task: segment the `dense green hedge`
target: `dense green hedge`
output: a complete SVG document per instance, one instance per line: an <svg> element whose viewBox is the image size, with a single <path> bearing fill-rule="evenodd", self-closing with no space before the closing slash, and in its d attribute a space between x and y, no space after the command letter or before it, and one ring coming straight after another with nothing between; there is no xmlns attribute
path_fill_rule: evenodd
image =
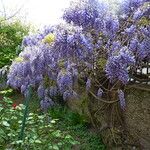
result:
<svg viewBox="0 0 150 150"><path fill-rule="evenodd" d="M29 30L29 26L25 25L23 25L20 21L16 20L18 21L9 22L11 21L1 21L0 19L0 68L6 65L9 65L12 59L16 56L18 50L19 51L20 51L20 47L23 37L28 34Z"/></svg>

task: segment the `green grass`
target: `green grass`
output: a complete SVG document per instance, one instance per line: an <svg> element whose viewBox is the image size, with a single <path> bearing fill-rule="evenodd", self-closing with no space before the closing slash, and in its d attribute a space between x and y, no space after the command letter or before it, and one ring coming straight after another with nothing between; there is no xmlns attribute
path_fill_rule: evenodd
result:
<svg viewBox="0 0 150 150"><path fill-rule="evenodd" d="M78 149L81 150L105 150L105 148L104 144L103 144L100 136L95 133L91 132L93 131L90 132L87 127L83 125L69 126L68 125L66 122L59 122L59 124L57 124L59 129L64 130L62 131L66 131L77 140L80 142L80 145L78 145Z"/></svg>
<svg viewBox="0 0 150 150"><path fill-rule="evenodd" d="M67 108L65 107L60 106L56 106L56 107L50 110L49 113L51 114L52 118L59 119L58 123L57 124L58 129L67 132L77 140L80 142L80 146L79 144L78 147L75 147L75 150L105 150L105 145L104 145L100 136L101 135L97 135L86 121L86 119L85 117L80 115L77 113L73 112Z"/></svg>

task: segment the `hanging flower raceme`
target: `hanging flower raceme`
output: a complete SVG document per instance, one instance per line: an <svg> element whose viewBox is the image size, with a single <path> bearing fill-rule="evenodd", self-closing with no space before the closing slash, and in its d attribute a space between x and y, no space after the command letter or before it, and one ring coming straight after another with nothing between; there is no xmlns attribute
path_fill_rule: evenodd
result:
<svg viewBox="0 0 150 150"><path fill-rule="evenodd" d="M136 10L137 10L137 8L141 6L146 0L124 0L123 3L122 2L120 9L121 7L120 11L125 14L128 15L129 15Z"/></svg>
<svg viewBox="0 0 150 150"><path fill-rule="evenodd" d="M96 0L85 0L83 1L82 1L75 3L73 7L68 8L64 13L63 18L66 22L71 23L72 23L77 26L82 26L85 31L89 30L94 29L97 31L102 31L102 30L104 27L103 17L106 15L107 8L104 4L99 2Z"/></svg>
<svg viewBox="0 0 150 150"><path fill-rule="evenodd" d="M91 79L87 79L86 86L86 90L89 91L91 87Z"/></svg>
<svg viewBox="0 0 150 150"><path fill-rule="evenodd" d="M103 90L100 88L99 88L97 93L97 97L101 98L103 93Z"/></svg>
<svg viewBox="0 0 150 150"><path fill-rule="evenodd" d="M121 106L122 110L125 110L126 106L126 103L124 93L122 90L118 90L118 94L120 106Z"/></svg>
<svg viewBox="0 0 150 150"><path fill-rule="evenodd" d="M65 70L61 70L58 75L57 80L57 84L59 88L60 92L62 92L62 93L66 91L67 90L72 89L73 84L73 80L72 75L71 73Z"/></svg>
<svg viewBox="0 0 150 150"><path fill-rule="evenodd" d="M123 84L127 84L127 83L129 79L128 70L128 66L133 65L135 62L135 60L132 54L132 53L129 52L125 46L124 48L123 48L119 51L118 55L112 56L108 59L108 61L106 65L106 73L111 82L118 80L120 80Z"/></svg>
<svg viewBox="0 0 150 150"><path fill-rule="evenodd" d="M40 106L41 104L41 109L46 112L48 109L50 107L54 106L54 102L52 101L53 100L48 97L45 97L42 101L41 99Z"/></svg>

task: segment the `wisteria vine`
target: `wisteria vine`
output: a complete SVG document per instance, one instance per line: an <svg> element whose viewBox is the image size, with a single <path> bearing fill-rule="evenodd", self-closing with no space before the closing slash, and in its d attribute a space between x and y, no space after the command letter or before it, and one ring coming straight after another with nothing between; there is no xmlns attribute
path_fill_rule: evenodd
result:
<svg viewBox="0 0 150 150"><path fill-rule="evenodd" d="M150 3L145 0L125 0L120 7L119 12L115 15L110 13L109 9L105 4L95 0L83 0L75 3L67 9L66 9L62 18L66 22L58 25L47 27L40 31L36 34L25 37L22 43L22 51L17 58L13 61L9 71L7 83L14 88L21 89L21 93L28 94L28 86L34 86L37 90L38 95L41 101L41 105L42 109L46 109L50 106L54 106L53 97L58 94L62 95L64 100L67 100L72 98L79 99L80 95L78 91L79 81L83 80L81 85L85 90L88 93L104 73L111 86L108 90L103 84L103 82L98 82L98 86L95 91L97 98L101 98L103 94L113 88L115 83L119 81L122 85L126 85L130 79L129 70L143 61L150 59L150 7ZM118 86L118 95L122 109L125 109L125 100L123 91Z"/></svg>

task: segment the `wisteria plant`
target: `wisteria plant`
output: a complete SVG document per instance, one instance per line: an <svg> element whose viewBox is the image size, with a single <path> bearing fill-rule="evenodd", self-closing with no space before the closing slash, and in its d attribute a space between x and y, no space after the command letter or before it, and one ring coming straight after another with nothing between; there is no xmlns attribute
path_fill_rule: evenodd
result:
<svg viewBox="0 0 150 150"><path fill-rule="evenodd" d="M80 99L80 88L85 89L87 94L91 93L95 98L100 100L103 96L107 95L115 89L119 99L121 108L125 110L125 101L123 89L122 87L126 85L130 78L130 74L134 72L136 67L140 65L141 62L150 60L150 20L149 16L150 12L150 3L145 0L124 0L120 6L119 11L115 14L110 13L108 6L103 3L96 0L85 0L76 2L64 11L62 18L65 23L59 24L54 26L46 27L36 34L25 37L22 43L22 51L12 64L8 76L8 84L14 88L21 89L21 92L27 95L29 86L36 87L38 95L41 100L41 106L43 110L47 110L48 107L52 106L56 103L53 99L55 95L61 95L65 101L71 99ZM106 101L114 100L110 95Z"/></svg>

